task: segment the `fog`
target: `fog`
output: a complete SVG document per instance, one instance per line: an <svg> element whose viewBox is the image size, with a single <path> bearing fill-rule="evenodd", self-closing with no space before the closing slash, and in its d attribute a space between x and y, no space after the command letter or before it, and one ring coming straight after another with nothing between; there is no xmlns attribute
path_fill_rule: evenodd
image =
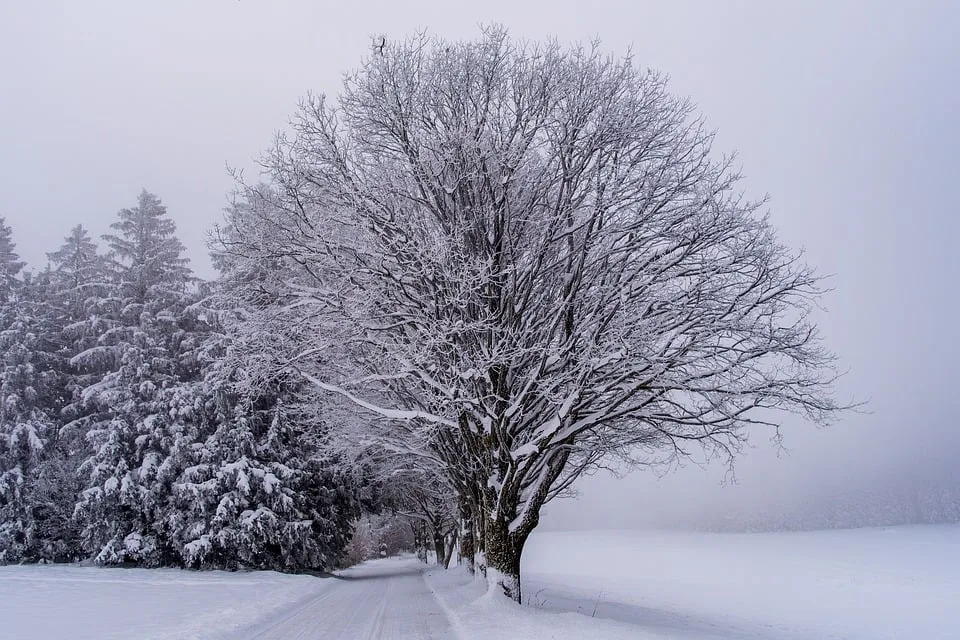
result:
<svg viewBox="0 0 960 640"><path fill-rule="evenodd" d="M198 275L214 275L203 245L206 231L218 219L232 184L228 164L255 176L257 157L308 91L337 93L342 75L370 53L371 35L401 38L423 28L450 39L475 37L480 23L500 22L519 38L555 37L564 42L599 38L611 52L632 51L637 63L669 72L674 92L692 97L717 133L717 152L738 151L749 196L771 195L770 214L784 244L805 248L807 259L831 278L819 321L827 344L849 371L837 386L840 398L867 402L864 411L847 413L825 430L788 418L783 428L788 453L779 452L760 431L736 468L736 484L721 466L689 464L666 475L640 470L619 479L602 472L579 483L580 499L549 505L543 524L550 528L652 526L735 527L873 523L912 491L959 482L954 470L960 449L954 371L957 364L958 235L960 114L960 6L948 1L897 5L875 2L772 3L502 2L339 3L250 0L139 2L51 2L1 4L0 13L0 214L12 225L20 254L36 269L78 221L99 235L144 186L161 197L176 221Z"/></svg>

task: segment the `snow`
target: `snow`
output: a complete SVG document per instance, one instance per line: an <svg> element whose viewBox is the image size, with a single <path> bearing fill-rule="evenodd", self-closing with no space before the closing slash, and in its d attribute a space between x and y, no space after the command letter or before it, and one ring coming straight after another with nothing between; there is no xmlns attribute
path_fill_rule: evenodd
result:
<svg viewBox="0 0 960 640"><path fill-rule="evenodd" d="M339 573L342 579L323 579L266 572L202 572L60 566L0 566L0 637L36 639L133 638L140 640L255 638L425 638L484 639L725 640L876 640L910 638L934 640L960 637L960 526L944 525L789 533L729 534L619 531L534 532L524 556L522 579L525 603L520 607L459 567L446 571L426 566L411 557L376 560Z"/></svg>
<svg viewBox="0 0 960 640"><path fill-rule="evenodd" d="M529 606L519 606L487 586L487 581L472 577L460 567L447 571L435 569L427 574L426 579L431 591L452 621L451 636L459 640L485 640L489 638L500 640L587 640L592 639L615 640L662 640L664 636L647 633L628 623L592 618L576 613L553 613Z"/></svg>
<svg viewBox="0 0 960 640"><path fill-rule="evenodd" d="M23 565L0 567L0 638L95 640L180 640L233 638L235 632L294 605L304 598L314 597L330 587L332 581L306 576L285 575L274 572L195 572L170 569L129 569L92 567Z"/></svg>
<svg viewBox="0 0 960 640"><path fill-rule="evenodd" d="M409 639L432 640L463 639L440 604L431 594L422 576L425 565L415 558L409 557L372 560L337 574L343 579L331 579L332 587L316 596L265 620L260 624L232 637L242 640L401 640Z"/></svg>
<svg viewBox="0 0 960 640"><path fill-rule="evenodd" d="M806 532L742 534L612 531L533 533L524 552L521 579L527 599L547 610L574 610L636 624L643 632L655 632L666 638L730 638L812 640L843 638L848 640L920 638L927 640L960 638L960 527L955 524Z"/></svg>
<svg viewBox="0 0 960 640"><path fill-rule="evenodd" d="M383 408L360 399L342 388L324 382L320 379L303 372L299 372L302 376L320 389L338 394L365 409L385 418L403 421L421 419L431 423L437 423L452 427L459 427L456 423L425 411L411 410L407 411Z"/></svg>

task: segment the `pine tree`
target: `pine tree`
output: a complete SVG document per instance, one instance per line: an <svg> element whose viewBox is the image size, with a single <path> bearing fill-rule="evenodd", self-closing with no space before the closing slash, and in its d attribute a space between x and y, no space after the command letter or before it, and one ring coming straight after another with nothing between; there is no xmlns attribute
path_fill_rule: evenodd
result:
<svg viewBox="0 0 960 640"><path fill-rule="evenodd" d="M22 560L71 561L81 556L77 527L72 517L79 488L77 469L87 450L83 429L72 428L84 414L79 402L81 390L109 371L109 367L74 366L70 361L74 356L96 345L98 336L106 330L103 302L107 295L105 261L83 228L77 225L57 251L48 254L49 266L35 276L24 279L19 304L21 311L31 319L31 363L39 382L33 386L38 393L36 405L54 426L45 438L41 459L35 461L30 506L33 522L33 544ZM67 423L69 428L58 428Z"/></svg>
<svg viewBox="0 0 960 640"><path fill-rule="evenodd" d="M190 388L202 398L204 417L195 420L201 437L191 446L177 447L188 459L173 465L184 469L175 484L177 508L171 511L170 531L175 532L186 566L217 568L250 567L291 571L333 567L350 538L351 524L360 514L363 482L340 467L325 441L329 426L320 397L288 371L287 363L273 360L262 346L294 328L273 324L270 311L284 302L272 295L276 283L263 276L278 274L253 261L235 260L223 253L213 256L221 274L217 294L207 301L207 317L217 330L209 333L203 350L204 368L203 383Z"/></svg>
<svg viewBox="0 0 960 640"><path fill-rule="evenodd" d="M80 422L92 452L79 467L85 486L76 507L76 516L82 526L82 547L102 563L133 562L148 565L161 564L170 553L156 534L169 500L169 492L156 471L169 453L176 416L171 416L170 403L177 386L197 370L185 353L194 345L189 336L194 323L185 312L192 301L190 286L194 282L173 222L157 197L143 190L136 207L119 211L119 220L111 226L117 232L107 236L112 307L107 327L94 345L72 358L73 366L95 368L112 363L111 371L82 390L81 404L87 414Z"/></svg>
<svg viewBox="0 0 960 640"><path fill-rule="evenodd" d="M114 287L110 285L107 259L99 254L96 245L82 226L77 224L58 250L48 254L50 265L48 270L49 286L46 294L53 326L51 331L57 335L53 340L57 354L61 360L59 365L62 372L65 397L61 409L68 420L74 420L81 416L80 391L115 368L114 349L107 344L101 344L100 339L107 331L117 326L119 300L112 295ZM81 361L72 361L80 352L85 354Z"/></svg>
<svg viewBox="0 0 960 640"><path fill-rule="evenodd" d="M0 304L6 304L13 301L15 293L19 290L22 284L18 277L25 264L16 252L11 229L6 223L4 218L0 217Z"/></svg>
<svg viewBox="0 0 960 640"><path fill-rule="evenodd" d="M349 539L351 521L360 515L358 495L350 478L334 469L324 457L323 447L316 437L316 418L305 414L315 412L316 404L297 402L295 395L282 383L255 396L237 395L235 385L218 377L225 371L219 367L207 380L209 397L207 407L215 412L210 434L194 447L181 449L191 457L176 484L178 500L175 514L179 519L183 563L187 566L210 568L235 568L244 567L290 571L332 568Z"/></svg>
<svg viewBox="0 0 960 640"><path fill-rule="evenodd" d="M176 236L176 223L168 217L166 208L157 196L144 190L139 195L137 207L120 210L119 220L110 226L118 233L103 236L109 244L114 276L122 299L129 305L144 305L155 312L176 305L182 301L193 278L187 258L183 256L185 249Z"/></svg>
<svg viewBox="0 0 960 640"><path fill-rule="evenodd" d="M50 265L51 296L62 317L64 327L87 320L92 316L102 315L103 310L99 305L102 298L106 297L108 292L108 264L105 258L98 253L98 248L82 225L76 225L58 250L47 254Z"/></svg>
<svg viewBox="0 0 960 640"><path fill-rule="evenodd" d="M11 562L31 559L37 555L38 539L34 509L38 476L46 449L56 428L42 406L48 381L37 361L38 341L27 292L31 283L17 278L24 265L16 253L11 230L0 218L0 562Z"/></svg>

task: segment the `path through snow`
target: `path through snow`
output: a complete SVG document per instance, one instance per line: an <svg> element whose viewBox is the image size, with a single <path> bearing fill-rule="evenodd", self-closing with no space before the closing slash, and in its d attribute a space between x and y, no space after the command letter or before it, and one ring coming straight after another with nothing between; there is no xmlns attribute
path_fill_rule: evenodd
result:
<svg viewBox="0 0 960 640"><path fill-rule="evenodd" d="M369 561L359 566L340 572L332 587L278 614L237 637L252 640L403 640L410 639L437 640L457 637L450 620L427 586L422 575L424 565L415 558Z"/></svg>

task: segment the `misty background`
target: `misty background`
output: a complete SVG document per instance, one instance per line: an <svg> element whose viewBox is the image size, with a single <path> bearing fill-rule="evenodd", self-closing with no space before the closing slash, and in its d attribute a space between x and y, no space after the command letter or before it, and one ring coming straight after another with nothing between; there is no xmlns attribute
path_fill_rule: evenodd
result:
<svg viewBox="0 0 960 640"><path fill-rule="evenodd" d="M770 213L782 243L804 250L833 288L818 319L826 342L850 372L838 384L838 397L869 402L864 413L847 413L831 428L819 430L797 419L783 425L787 456L769 444L769 433L755 432L752 447L737 465L735 485L721 466L689 464L664 476L639 470L619 479L602 472L581 481L579 502L559 501L546 507L544 528L671 526L729 529L884 524L937 518L948 496L960 505L958 410L958 240L960 114L960 6L952 2L885 3L869 2L766 3L518 2L355 2L220 0L136 3L50 1L41 3L0 3L0 212L12 227L19 252L32 269L40 269L73 225L81 222L98 236L144 187L163 198L199 276L214 277L205 246L206 232L219 219L232 185L228 165L255 177L257 156L285 124L306 92L337 94L342 75L370 53L371 37L403 38L422 28L449 39L476 37L480 23L500 22L517 38L583 41L598 38L613 53L632 52L637 64L669 72L674 93L691 96L717 134L716 152L738 152L748 197L770 194Z"/></svg>

